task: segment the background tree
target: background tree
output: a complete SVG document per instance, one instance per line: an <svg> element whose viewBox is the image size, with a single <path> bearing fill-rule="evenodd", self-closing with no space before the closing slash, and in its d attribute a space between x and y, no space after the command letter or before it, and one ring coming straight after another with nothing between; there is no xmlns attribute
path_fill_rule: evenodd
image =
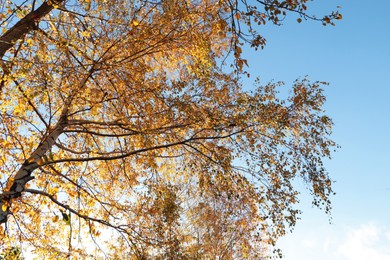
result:
<svg viewBox="0 0 390 260"><path fill-rule="evenodd" d="M22 257L20 249L17 247L10 247L12 248L7 248L4 250L2 255L0 255L0 259L5 260L23 260L24 258Z"/></svg>
<svg viewBox="0 0 390 260"><path fill-rule="evenodd" d="M0 131L0 171L2 183L0 222L5 224L2 228L2 243L14 244L17 239L23 250L32 250L37 256L86 258L93 255L117 258L197 259L202 258L238 259L263 257L268 245L274 245L277 238L296 222L298 211L295 207L298 193L291 182L296 178L302 178L313 195L315 206L324 205L326 213L330 210L331 181L322 164L322 157L329 157L334 142L329 139L332 123L321 108L325 101L320 82L298 81L291 87L291 96L281 101L277 95L278 84L259 85L253 93L241 91L240 78L245 73L246 60L242 58L242 46L249 43L253 48L264 47L265 41L256 29L267 22L279 24L288 13L297 13L299 22L303 19L316 20L328 25L342 17L336 12L318 19L307 12L306 0L294 1L189 1L185 0L165 1L34 1L1 1L3 34L0 39L1 76Z"/></svg>

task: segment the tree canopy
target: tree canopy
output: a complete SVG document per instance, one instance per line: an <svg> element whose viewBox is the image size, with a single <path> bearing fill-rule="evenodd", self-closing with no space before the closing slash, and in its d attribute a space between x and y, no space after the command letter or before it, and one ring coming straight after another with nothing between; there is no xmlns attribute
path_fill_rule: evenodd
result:
<svg viewBox="0 0 390 260"><path fill-rule="evenodd" d="M303 180L313 196L313 203L329 212L332 183L323 165L323 159L330 156L335 144L330 138L332 122L322 109L325 99L322 88L326 84L305 79L294 82L289 98L280 99L277 88L281 83L258 84L252 92L243 92L240 77L246 75L247 62L242 56L244 44L256 49L265 46L265 39L257 32L267 23L281 24L286 15L295 15L298 22L305 20L319 21L325 25L342 18L337 11L319 18L311 14L306 0L255 0L169 0L158 1L134 0L98 1L86 0L2 1L0 19L2 34L0 38L1 75L0 84L0 171L2 189L0 205L1 240L2 246L30 252L37 256L64 258L162 259L259 259L266 256L276 240L295 224L299 211L296 206L299 193L293 183L298 178Z"/></svg>

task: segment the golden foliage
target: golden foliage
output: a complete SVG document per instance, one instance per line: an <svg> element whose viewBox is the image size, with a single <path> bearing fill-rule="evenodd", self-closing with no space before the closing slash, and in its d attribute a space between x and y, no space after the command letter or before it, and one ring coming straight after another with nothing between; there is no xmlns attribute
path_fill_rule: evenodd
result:
<svg viewBox="0 0 390 260"><path fill-rule="evenodd" d="M22 245L22 250L31 250L37 257L86 259L94 256L121 259L258 259L267 256L269 248L289 227L294 225L299 212L295 207L298 193L292 183L297 176L303 178L314 197L314 203L330 211L331 182L322 164L322 157L329 157L334 142L329 139L332 123L323 113L322 106L325 100L321 87L324 83L303 80L295 82L290 98L278 100L276 83L258 87L252 94L241 90L240 77L245 74L246 60L242 58L243 45L249 43L253 48L264 47L265 41L257 32L257 26L265 24L267 20L278 24L287 11L293 11L303 18L329 23L342 17L337 12L318 20L306 12L305 1L259 1L254 7L243 2L205 0L137 1L68 1L46 1L25 1L20 7L8 1L1 2L2 10L7 10L0 18L3 34L0 45L1 66L0 95L0 173L2 184L0 223L8 222L7 235L1 243ZM231 60L232 68L223 64Z"/></svg>

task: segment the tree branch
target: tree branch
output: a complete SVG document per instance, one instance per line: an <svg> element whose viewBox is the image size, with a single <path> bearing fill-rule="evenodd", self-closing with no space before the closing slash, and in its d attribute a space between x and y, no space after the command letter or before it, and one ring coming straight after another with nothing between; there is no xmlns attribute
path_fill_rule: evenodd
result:
<svg viewBox="0 0 390 260"><path fill-rule="evenodd" d="M8 50L14 46L15 42L23 37L23 36L36 27L35 23L40 20L54 9L54 5L50 5L45 1L40 7L33 11L29 13L19 21L12 27L0 37L0 59L2 59L5 54ZM66 0L58 0L54 2L59 5Z"/></svg>
<svg viewBox="0 0 390 260"><path fill-rule="evenodd" d="M92 75L96 68L97 64L93 64L89 70L87 75L82 79L79 85L66 99L58 121L54 128L51 131L33 152L29 158L24 162L14 177L9 180L12 184L10 189L0 194L0 223L7 223L7 217L10 213L9 209L13 199L20 197L25 189L25 185L34 178L31 174L35 170L41 166L45 165L43 157L53 146L59 137L63 132L68 123L67 120L69 108L76 94L83 89L89 79Z"/></svg>
<svg viewBox="0 0 390 260"><path fill-rule="evenodd" d="M122 159L136 154L154 150L158 150L160 149L167 148L175 146L187 144L187 143L199 140L208 140L225 139L229 137L233 136L246 130L242 129L225 135L216 136L194 137L175 142L143 148L132 151L115 156L100 156L85 158L69 158L50 161L45 163L45 165L49 165L66 162L83 162L100 160L107 161Z"/></svg>

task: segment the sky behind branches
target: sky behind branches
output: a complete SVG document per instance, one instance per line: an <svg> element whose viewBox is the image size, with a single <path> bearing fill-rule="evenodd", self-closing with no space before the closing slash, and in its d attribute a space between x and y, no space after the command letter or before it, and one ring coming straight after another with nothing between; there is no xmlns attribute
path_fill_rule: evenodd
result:
<svg viewBox="0 0 390 260"><path fill-rule="evenodd" d="M335 181L334 188L337 194L332 197L333 207L331 225L325 213L311 207L311 200L309 195L303 191L300 207L303 212L294 232L281 239L279 245L283 251L286 260L344 260L390 260L390 169L387 165L390 161L390 101L390 22L387 16L390 9L390 1L384 0L373 1L317 0L310 4L319 15L340 6L343 19L334 26L322 27L319 23L304 21L300 24L294 21L299 17L290 16L281 27L267 25L263 29L263 34L267 39L267 45L264 50L255 53L250 51L247 56L250 66L249 71L251 75L259 75L263 84L271 80L285 82L288 87L295 79L307 76L313 81L326 81L331 84L326 89L327 102L326 107L327 114L333 118L335 124L333 138L341 147L327 164L328 171ZM249 86L251 79L244 82Z"/></svg>

